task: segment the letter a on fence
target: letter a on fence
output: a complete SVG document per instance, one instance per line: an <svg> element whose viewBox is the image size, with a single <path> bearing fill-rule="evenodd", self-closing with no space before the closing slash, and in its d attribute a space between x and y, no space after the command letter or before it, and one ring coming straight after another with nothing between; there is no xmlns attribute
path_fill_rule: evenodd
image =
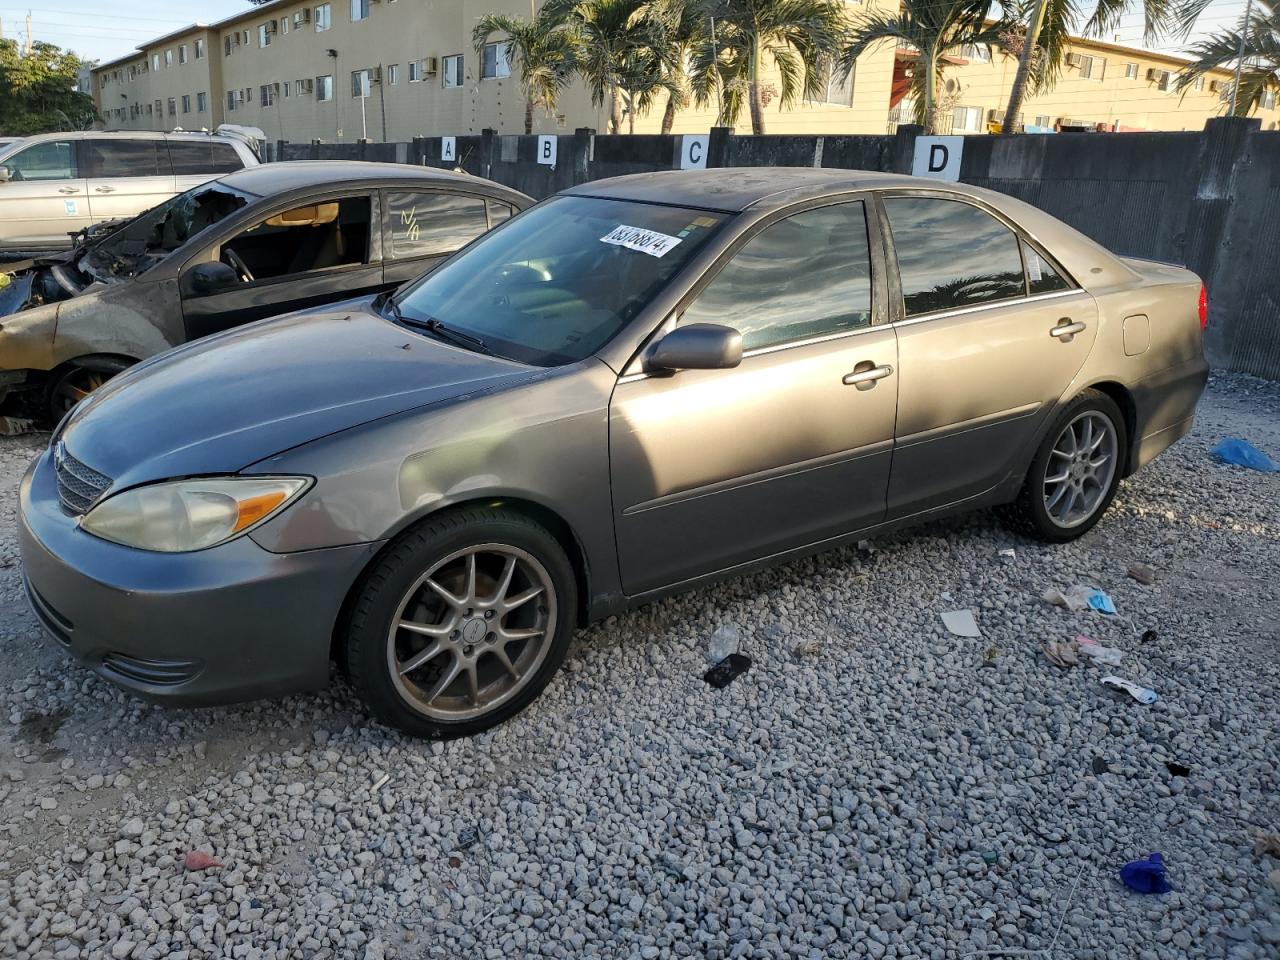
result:
<svg viewBox="0 0 1280 960"><path fill-rule="evenodd" d="M441 138L441 161L456 162L456 138L452 136L446 136Z"/></svg>

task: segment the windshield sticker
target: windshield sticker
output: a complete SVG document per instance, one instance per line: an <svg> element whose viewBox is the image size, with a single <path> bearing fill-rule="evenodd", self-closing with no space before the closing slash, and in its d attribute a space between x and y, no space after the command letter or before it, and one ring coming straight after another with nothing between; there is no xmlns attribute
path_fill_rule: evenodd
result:
<svg viewBox="0 0 1280 960"><path fill-rule="evenodd" d="M707 217L698 217L691 221L690 226L705 227L714 227L717 221L715 219Z"/></svg>
<svg viewBox="0 0 1280 960"><path fill-rule="evenodd" d="M641 228L621 224L608 234L601 238L601 242L620 246L656 257L661 258L682 241L680 238Z"/></svg>
<svg viewBox="0 0 1280 960"><path fill-rule="evenodd" d="M74 216L78 215L78 208L76 200L65 200L64 205L65 215L70 216Z"/></svg>

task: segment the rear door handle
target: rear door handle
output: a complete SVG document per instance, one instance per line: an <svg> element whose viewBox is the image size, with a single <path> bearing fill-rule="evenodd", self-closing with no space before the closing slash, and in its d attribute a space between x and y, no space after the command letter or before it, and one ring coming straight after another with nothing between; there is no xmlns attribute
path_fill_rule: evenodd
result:
<svg viewBox="0 0 1280 960"><path fill-rule="evenodd" d="M894 373L892 365L872 365L870 361L858 364L854 371L845 375L842 379L843 385L852 385L861 390L869 389L875 385L876 381L886 378Z"/></svg>
<svg viewBox="0 0 1280 960"><path fill-rule="evenodd" d="M57 189L60 194L71 195L76 194L79 192L76 188L66 187Z"/></svg>
<svg viewBox="0 0 1280 960"><path fill-rule="evenodd" d="M115 188L108 186L99 186L95 188L95 192L104 193L110 193L115 191Z"/></svg>
<svg viewBox="0 0 1280 960"><path fill-rule="evenodd" d="M1078 321L1073 322L1068 318L1062 318L1057 325L1049 331L1050 336L1060 339L1064 343L1070 342L1076 334L1080 333L1086 330L1086 324Z"/></svg>

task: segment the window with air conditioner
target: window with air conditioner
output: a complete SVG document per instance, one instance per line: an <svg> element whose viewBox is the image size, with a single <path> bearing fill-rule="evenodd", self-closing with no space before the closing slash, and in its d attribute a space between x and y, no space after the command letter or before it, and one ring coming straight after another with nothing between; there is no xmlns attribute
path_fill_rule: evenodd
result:
<svg viewBox="0 0 1280 960"><path fill-rule="evenodd" d="M274 31L274 21L259 25L258 30L258 42L259 46L265 48L271 44Z"/></svg>
<svg viewBox="0 0 1280 960"><path fill-rule="evenodd" d="M352 97L356 99L361 99L366 98L370 95L372 78L371 71L367 69L353 71L351 75L352 87Z"/></svg>
<svg viewBox="0 0 1280 960"><path fill-rule="evenodd" d="M959 133L964 132L976 133L983 132L983 112L980 107L968 106L958 106L953 109L953 132Z"/></svg>
<svg viewBox="0 0 1280 960"><path fill-rule="evenodd" d="M482 70L481 75L483 79L502 78L510 76L510 41L504 41L485 44L482 54Z"/></svg>
<svg viewBox="0 0 1280 960"><path fill-rule="evenodd" d="M464 82L463 65L463 55L451 55L443 58L443 88L452 89L461 88Z"/></svg>
<svg viewBox="0 0 1280 960"><path fill-rule="evenodd" d="M314 27L317 32L328 31L331 27L331 5L328 3L318 5L314 9Z"/></svg>
<svg viewBox="0 0 1280 960"><path fill-rule="evenodd" d="M423 78L423 65L422 61L411 61L408 65L408 82L413 83L420 82Z"/></svg>

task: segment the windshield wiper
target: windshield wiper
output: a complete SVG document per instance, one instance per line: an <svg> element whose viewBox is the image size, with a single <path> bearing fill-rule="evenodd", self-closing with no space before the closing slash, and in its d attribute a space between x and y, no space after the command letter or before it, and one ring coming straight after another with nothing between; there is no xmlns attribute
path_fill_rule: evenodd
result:
<svg viewBox="0 0 1280 960"><path fill-rule="evenodd" d="M422 320L406 316L400 309L394 297L389 297L387 303L395 320L402 325L427 332L479 352L488 354L492 352L482 339L454 328L435 318L429 318Z"/></svg>

